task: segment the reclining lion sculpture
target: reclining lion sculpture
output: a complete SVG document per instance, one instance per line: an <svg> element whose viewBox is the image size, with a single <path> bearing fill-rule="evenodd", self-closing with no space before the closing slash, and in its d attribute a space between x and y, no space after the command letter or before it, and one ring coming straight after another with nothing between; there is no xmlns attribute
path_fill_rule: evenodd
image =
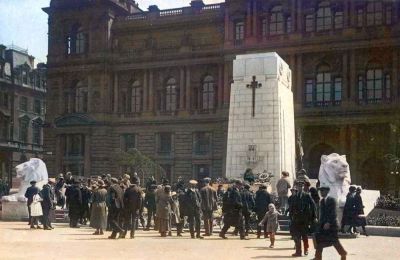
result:
<svg viewBox="0 0 400 260"><path fill-rule="evenodd" d="M45 164L41 159L36 158L32 158L28 161L20 164L15 167L17 175L17 178L21 178L21 184L18 193L8 196L3 196L2 199L4 201L26 201L25 194L26 191L29 186L31 181L35 181L37 182L36 186L40 189L42 189L42 186L48 182L48 175L47 168Z"/></svg>
<svg viewBox="0 0 400 260"><path fill-rule="evenodd" d="M340 155L336 153L333 153L329 155L321 155L321 164L319 172L319 181L321 186L326 185L330 187L330 191L329 195L334 198L338 200L339 207L343 207L345 203L347 194L351 183L351 179L349 165L347 162L345 155Z"/></svg>

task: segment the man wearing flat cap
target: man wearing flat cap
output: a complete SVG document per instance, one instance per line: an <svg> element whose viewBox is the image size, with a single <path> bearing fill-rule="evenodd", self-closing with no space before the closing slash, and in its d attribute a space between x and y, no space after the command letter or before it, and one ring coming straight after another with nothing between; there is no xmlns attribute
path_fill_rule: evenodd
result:
<svg viewBox="0 0 400 260"><path fill-rule="evenodd" d="M31 221L32 217L31 216L31 212L30 207L33 201L34 194L35 195L39 193L39 189L36 186L36 181L34 180L30 182L31 186L32 187L28 187L25 193L25 197L27 198L27 203L29 218L29 223L27 224L31 225L32 224Z"/></svg>
<svg viewBox="0 0 400 260"><path fill-rule="evenodd" d="M272 203L272 200L270 195L267 189L266 185L262 184L259 186L259 190L256 192L255 199L255 206L254 210L257 216L258 223L262 221L265 215L268 210L268 205ZM264 237L265 238L267 238L267 229L266 224L262 226L257 225L257 238L261 238L261 232L263 229Z"/></svg>
<svg viewBox="0 0 400 260"><path fill-rule="evenodd" d="M43 215L43 220L42 218L44 230L49 230L53 229L51 224L50 217L50 213L51 211L54 207L54 193L51 185L54 184L55 180L51 178L48 179L48 184L45 184L40 192L40 195L42 199L41 203Z"/></svg>
<svg viewBox="0 0 400 260"><path fill-rule="evenodd" d="M217 208L217 193L210 185L211 178L204 178L203 182L205 186L200 190L201 198L201 208L203 215L205 231L205 236L210 236L212 235L213 227L213 212L218 209Z"/></svg>
<svg viewBox="0 0 400 260"><path fill-rule="evenodd" d="M321 260L323 248L327 247L334 246L337 251L341 257L341 260L345 260L347 253L341 244L338 238L338 228L336 206L336 200L333 198L328 196L330 189L328 186L321 186L319 189L321 195L320 206L320 212L318 224L318 231L316 234L316 243L317 241L316 249L315 260Z"/></svg>
<svg viewBox="0 0 400 260"><path fill-rule="evenodd" d="M301 240L303 241L304 247L304 255L308 255L308 250L309 246L308 239L308 235L311 226L315 223L316 219L316 208L314 202L309 193L304 192L304 182L301 178L300 180L296 180L296 184L298 189L297 194L293 198L291 202L290 216L292 221L291 224L291 229L292 235L294 239L296 247L296 252L291 256L298 257L302 256Z"/></svg>
<svg viewBox="0 0 400 260"><path fill-rule="evenodd" d="M201 196L198 190L197 191L197 186L198 182L195 180L190 180L189 183L189 188L186 193L185 197L186 205L186 213L188 217L189 227L191 238L195 239L195 230L196 232L196 238L200 238L200 239L204 238L200 235L200 223L201 207L202 201Z"/></svg>
<svg viewBox="0 0 400 260"><path fill-rule="evenodd" d="M124 224L125 229L124 233L121 237L125 237L129 227L130 231L130 238L134 238L136 227L137 220L139 216L140 210L142 206L143 201L142 200L142 194L140 188L137 184L138 183L132 183L129 188L126 189L124 195L124 212L125 218Z"/></svg>
<svg viewBox="0 0 400 260"><path fill-rule="evenodd" d="M66 195L68 199L68 204L70 223L70 227L73 228L78 228L78 221L81 214L82 202L82 194L80 188L80 182L73 179L71 181L72 184L67 191Z"/></svg>

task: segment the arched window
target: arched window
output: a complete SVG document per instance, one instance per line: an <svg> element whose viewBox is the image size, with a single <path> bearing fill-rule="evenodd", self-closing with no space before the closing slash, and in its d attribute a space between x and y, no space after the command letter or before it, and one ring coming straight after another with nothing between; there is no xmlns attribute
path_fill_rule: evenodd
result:
<svg viewBox="0 0 400 260"><path fill-rule="evenodd" d="M330 3L326 1L319 3L316 17L316 25L317 31L319 31L330 30L332 27L332 13L330 5Z"/></svg>
<svg viewBox="0 0 400 260"><path fill-rule="evenodd" d="M276 35L283 34L284 32L284 19L283 15L282 6L276 6L271 9L270 17L269 30L269 34L272 35Z"/></svg>
<svg viewBox="0 0 400 260"><path fill-rule="evenodd" d="M367 26L378 25L382 25L383 19L383 5L381 1L375 1L373 2L368 2L367 5L366 9L367 21Z"/></svg>
<svg viewBox="0 0 400 260"><path fill-rule="evenodd" d="M390 100L391 96L391 77L390 73L386 73L382 67L381 63L370 62L367 67L365 74L360 74L358 77L358 97L360 103L380 103L383 99Z"/></svg>
<svg viewBox="0 0 400 260"><path fill-rule="evenodd" d="M70 33L67 38L67 54L81 54L86 52L87 38L87 34L85 34L82 27L78 25L74 25L72 28Z"/></svg>
<svg viewBox="0 0 400 260"><path fill-rule="evenodd" d="M178 94L179 90L177 87L177 83L175 79L176 78L171 78L167 81L166 86L165 93L165 111L167 112L171 112L175 111L178 107Z"/></svg>
<svg viewBox="0 0 400 260"><path fill-rule="evenodd" d="M209 110L214 108L215 102L215 85L214 78L211 76L206 76L203 81L201 97L202 97L202 109L205 110Z"/></svg>
<svg viewBox="0 0 400 260"><path fill-rule="evenodd" d="M132 110L130 111L137 113L142 111L142 88L140 82L137 80L133 82L132 87L131 94L132 106Z"/></svg>
<svg viewBox="0 0 400 260"><path fill-rule="evenodd" d="M81 81L79 82L78 82L75 88L75 112L79 112L84 113L88 112L88 89L86 85L85 87Z"/></svg>

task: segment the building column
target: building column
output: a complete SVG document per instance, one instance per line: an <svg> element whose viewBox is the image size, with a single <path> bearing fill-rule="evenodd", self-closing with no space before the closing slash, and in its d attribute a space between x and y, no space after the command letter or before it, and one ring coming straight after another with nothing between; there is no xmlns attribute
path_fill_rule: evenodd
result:
<svg viewBox="0 0 400 260"><path fill-rule="evenodd" d="M191 102L191 70L190 66L187 66L186 69L186 88L185 86L186 92L186 109L188 112L190 111L192 107Z"/></svg>
<svg viewBox="0 0 400 260"><path fill-rule="evenodd" d="M340 143L339 146L340 147L338 152L341 154L348 154L348 148L349 145L347 141L348 141L348 129L346 125L342 125L341 127L340 125L339 140Z"/></svg>
<svg viewBox="0 0 400 260"><path fill-rule="evenodd" d="M296 87L295 85L296 91L296 103L300 106L304 105L303 104L303 98L304 94L303 87L304 89L303 70L303 63L302 54L298 54L296 57L296 74L297 72L296 79Z"/></svg>
<svg viewBox="0 0 400 260"><path fill-rule="evenodd" d="M88 178L90 177L91 165L91 160L90 155L91 157L91 152L90 148L91 138L90 134L86 134L85 137L85 143L84 160L84 175L87 179Z"/></svg>
<svg viewBox="0 0 400 260"><path fill-rule="evenodd" d="M257 38L258 34L258 20L257 5L257 1L254 1L253 6L253 34L252 32L253 36L253 37Z"/></svg>
<svg viewBox="0 0 400 260"><path fill-rule="evenodd" d="M349 56L347 52L343 52L342 61L343 64L342 69L342 103L347 103L350 96L350 91L349 76L349 72L348 74L349 69L348 56Z"/></svg>
<svg viewBox="0 0 400 260"><path fill-rule="evenodd" d="M349 152L347 156L351 157L346 159L351 167L351 169L350 169L352 173L358 173L358 167L360 162L360 158L358 157L359 153L357 150L357 148L358 128L357 125L353 125L349 127L349 144L350 142ZM352 183L361 183L362 178L363 177L358 175L360 174L353 174L352 177Z"/></svg>
<svg viewBox="0 0 400 260"><path fill-rule="evenodd" d="M350 53L350 62L349 66L350 68L349 83L350 81L349 88L350 88L349 95L349 102L352 103L356 102L357 98L357 91L358 85L357 87L358 81L356 73L355 51L356 50L351 50Z"/></svg>
<svg viewBox="0 0 400 260"><path fill-rule="evenodd" d="M223 97L223 101L224 107L229 107L230 93L230 81L229 77L230 63L232 63L232 61L226 61L224 67L224 86Z"/></svg>
<svg viewBox="0 0 400 260"><path fill-rule="evenodd" d="M218 83L217 88L218 92L217 97L217 107L220 108L223 106L223 86L224 82L223 77L224 77L223 70L223 64L219 64L218 67Z"/></svg>
<svg viewBox="0 0 400 260"><path fill-rule="evenodd" d="M246 20L246 24L245 36L248 36L244 38L246 38L251 37L252 33L252 26L251 28L252 18L251 12L252 12L251 6L251 2L250 0L247 4Z"/></svg>
<svg viewBox="0 0 400 260"><path fill-rule="evenodd" d="M180 79L179 84L180 92L179 99L180 97L179 106L179 110L184 110L185 108L185 85L186 87L185 78L185 69L186 68L182 67L180 69Z"/></svg>
<svg viewBox="0 0 400 260"><path fill-rule="evenodd" d="M303 19L304 21L303 17L302 2L304 1L297 1L298 5L296 9L297 10L296 14L297 12L297 27L296 25L297 31L298 33L302 33L303 31Z"/></svg>
<svg viewBox="0 0 400 260"><path fill-rule="evenodd" d="M343 28L345 28L345 29L350 27L350 16L351 18L350 13L351 15L350 10L350 5L349 1L344 1L343 12Z"/></svg>
<svg viewBox="0 0 400 260"><path fill-rule="evenodd" d="M148 110L149 112L153 112L154 110L154 99L155 99L154 95L153 78L153 70L150 69L149 71L148 94Z"/></svg>
<svg viewBox="0 0 400 260"><path fill-rule="evenodd" d="M114 83L113 81L114 87L114 102L113 106L114 105L113 109L114 113L118 113L119 97L118 75L116 72L114 75Z"/></svg>
<svg viewBox="0 0 400 260"><path fill-rule="evenodd" d="M56 145L55 150L53 156L55 156L55 169L56 173L54 174L57 174L62 171L61 166L61 161L63 154L61 141L61 137L60 135L56 135L55 137L56 141Z"/></svg>
<svg viewBox="0 0 400 260"><path fill-rule="evenodd" d="M392 83L391 90L391 94L392 100L393 102L397 102L399 99L399 92L400 94L398 83L399 77L398 79L399 63L399 53L398 49L394 49L393 51L392 58L392 66L391 85Z"/></svg>
<svg viewBox="0 0 400 260"><path fill-rule="evenodd" d="M231 39L231 27L230 25L229 12L227 7L225 10L224 24L225 34L225 44L229 42Z"/></svg>
<svg viewBox="0 0 400 260"><path fill-rule="evenodd" d="M92 108L92 96L93 96L91 91L92 89L92 76L90 75L88 75L87 93L88 97L87 98L87 109L88 113L92 112L93 111Z"/></svg>
<svg viewBox="0 0 400 260"><path fill-rule="evenodd" d="M297 30L297 21L296 23L297 19L296 14L297 14L296 9L297 8L296 5L296 0L291 0L291 18L292 26L291 24L292 32L296 32Z"/></svg>
<svg viewBox="0 0 400 260"><path fill-rule="evenodd" d="M142 96L143 102L143 112L148 111L148 75L147 70L144 70L143 73L143 98Z"/></svg>

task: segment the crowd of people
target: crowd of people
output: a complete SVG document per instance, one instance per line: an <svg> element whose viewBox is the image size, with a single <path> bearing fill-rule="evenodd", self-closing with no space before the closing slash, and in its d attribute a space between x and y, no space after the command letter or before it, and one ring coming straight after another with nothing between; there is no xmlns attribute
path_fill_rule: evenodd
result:
<svg viewBox="0 0 400 260"><path fill-rule="evenodd" d="M334 246L343 259L346 259L346 253L338 239L339 226L337 221L336 200L328 196L329 187L313 188L305 172L299 172L292 187L288 172L282 172L281 178L276 185L279 202L275 204L273 197L267 190L267 185L260 184L255 194L249 184L237 179L224 190L223 185L219 185L217 190L212 187L210 177L199 181L191 180L186 184L181 178L172 186L166 179L159 184L152 178L142 187L137 174L130 175L126 174L117 179L108 175L85 181L73 178L71 173L59 176L57 181L51 178L41 191L35 186L35 182L27 189L26 194L30 217L31 228L39 228L39 219L45 230L52 230L50 211L57 205L68 210L71 229L90 223L90 227L95 229L94 235L103 235L105 231L111 231L110 239L125 238L128 234L133 239L140 223L145 232L153 228L159 232L161 237L172 236L172 226L176 227L176 236L182 236L186 220L188 222L190 237L200 239L213 235L214 216L219 204L222 206L223 226L218 236L226 240L229 227L234 227L233 234L240 235L240 239L247 240L251 229L251 217L254 213L257 217L257 238L270 238L270 249L275 247L275 235L279 226L278 219L280 215L288 215L290 220L290 233L295 243L295 251L292 256L297 257L309 254L309 236L313 235L316 252L316 259L321 259L323 247ZM365 224L362 220L363 208L361 196L361 189L351 186L344 210L341 230L348 224L350 232L355 232L357 226L361 226L365 233ZM201 219L204 224L204 233L201 235ZM144 217L143 212L147 212L147 222Z"/></svg>

